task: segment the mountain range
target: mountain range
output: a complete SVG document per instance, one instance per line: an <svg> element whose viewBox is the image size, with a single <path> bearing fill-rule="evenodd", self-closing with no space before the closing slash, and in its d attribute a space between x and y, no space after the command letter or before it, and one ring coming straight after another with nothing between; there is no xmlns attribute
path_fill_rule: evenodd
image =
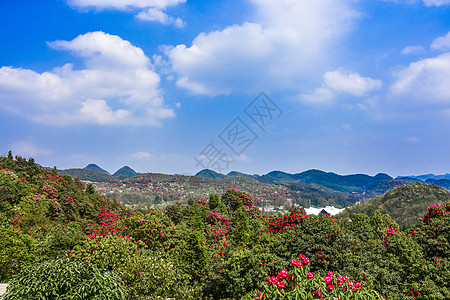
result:
<svg viewBox="0 0 450 300"><path fill-rule="evenodd" d="M417 179L424 182L427 180L431 179L434 180L439 180L443 179L450 180L450 173L446 173L445 175L441 175L427 174L415 176L414 175L404 176L399 176L395 178L397 179L408 178Z"/></svg>
<svg viewBox="0 0 450 300"><path fill-rule="evenodd" d="M123 179L136 176L140 174L129 167L125 166L119 169L112 175L107 171L95 164L88 164L85 168L81 169L76 168L72 169L61 170L62 173L67 174L73 177L77 177L82 180L97 181L103 181L108 179L108 177L102 176L97 173L98 173ZM94 174L90 171L96 172Z"/></svg>
<svg viewBox="0 0 450 300"><path fill-rule="evenodd" d="M220 194L231 188L239 189L250 193L260 205L271 205L277 207L296 203L302 206L322 206L331 205L345 207L383 194L388 190L400 185L418 182L420 179L408 178L394 179L389 175L382 173L372 176L363 174L343 175L317 170L309 170L304 172L292 174L280 171L273 171L263 175L251 175L235 171L230 172L226 175L207 169L198 172L195 176L173 175L150 173L139 174L127 166L120 169L112 175L95 164L91 164L83 169L71 169L61 170L60 173L69 175L93 183L96 190L129 205L151 205L171 201L186 201L190 198L206 198L211 194ZM448 189L450 185L450 180L440 179L435 181Z"/></svg>
<svg viewBox="0 0 450 300"><path fill-rule="evenodd" d="M394 179L390 176L384 173L380 173L374 176L370 176L365 174L339 175L335 173L312 169L304 172L292 174L280 171L273 171L263 175L250 175L234 171L225 175L208 169L197 172L196 176L214 179L222 179L234 176L240 176L252 178L260 182L274 184L281 182L292 182L308 184L317 184L341 192L351 194L362 194L381 184L393 181ZM405 179L406 182L415 181L414 179Z"/></svg>

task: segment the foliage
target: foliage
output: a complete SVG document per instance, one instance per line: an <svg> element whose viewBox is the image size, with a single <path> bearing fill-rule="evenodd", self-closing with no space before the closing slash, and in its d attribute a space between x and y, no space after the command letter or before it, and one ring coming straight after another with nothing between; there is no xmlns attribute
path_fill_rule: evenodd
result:
<svg viewBox="0 0 450 300"><path fill-rule="evenodd" d="M0 228L0 281L3 282L11 276L11 275L16 273L28 264L33 262L33 251L34 246L32 237L12 228Z"/></svg>
<svg viewBox="0 0 450 300"><path fill-rule="evenodd" d="M347 217L353 213L362 213L370 215L376 210L379 210L383 213L387 213L402 227L409 227L414 225L420 217L426 213L428 206L444 203L450 201L450 192L440 187L418 182L413 184L399 186L389 191L383 195L372 199L362 204L351 206L339 215L339 217Z"/></svg>
<svg viewBox="0 0 450 300"><path fill-rule="evenodd" d="M267 281L264 285L263 291L259 292L255 299L271 299L275 300L282 299L365 299L380 299L378 293L370 288L363 288L362 283L351 281L350 276L341 276L331 271L327 272L325 277L321 278L320 272L315 274L310 271L310 259L303 254L299 254L299 260L293 259L291 263L292 268L291 273L284 269L279 272L277 276L268 277Z"/></svg>
<svg viewBox="0 0 450 300"><path fill-rule="evenodd" d="M70 261L67 257L55 260L43 262L25 269L21 272L13 277L2 300L43 299L111 299L124 299L125 295L124 290L120 280L114 272L106 274L91 264Z"/></svg>

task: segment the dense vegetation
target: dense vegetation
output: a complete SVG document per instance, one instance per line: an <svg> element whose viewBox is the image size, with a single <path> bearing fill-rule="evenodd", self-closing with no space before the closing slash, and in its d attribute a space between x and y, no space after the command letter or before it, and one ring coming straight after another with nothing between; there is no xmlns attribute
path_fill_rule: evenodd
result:
<svg viewBox="0 0 450 300"><path fill-rule="evenodd" d="M95 192L94 188L66 175L39 167L33 160L10 155L0 158L0 281L9 281L10 287L4 299L202 299L380 299L381 294L388 299L450 299L450 203L432 206L413 228L403 232L389 215L376 211L372 215L356 214L340 220L328 215L309 216L300 208L292 207L288 214L265 216L254 206L255 201L249 194L233 189L226 190L221 196L211 195L208 200L190 199L187 204L175 203L162 210L150 209L144 212L131 211Z"/></svg>
<svg viewBox="0 0 450 300"><path fill-rule="evenodd" d="M377 210L383 213L388 213L402 228L414 226L418 219L424 215L427 211L428 207L436 204L450 202L450 192L444 188L434 185L418 182L413 184L400 186L388 191L384 195L376 197L362 204L351 206L341 213L339 217L348 217L353 213L363 213L367 215L371 215Z"/></svg>

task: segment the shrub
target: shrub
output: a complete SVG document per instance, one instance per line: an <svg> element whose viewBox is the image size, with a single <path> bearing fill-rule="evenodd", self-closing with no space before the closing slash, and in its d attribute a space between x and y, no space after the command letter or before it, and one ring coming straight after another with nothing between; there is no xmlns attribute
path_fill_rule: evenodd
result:
<svg viewBox="0 0 450 300"><path fill-rule="evenodd" d="M11 280L3 300L21 300L25 299L29 300L40 299L76 300L89 299L124 299L125 295L123 287L119 278L113 272L106 274L102 271L92 264L73 261L66 258L44 262L24 269Z"/></svg>
<svg viewBox="0 0 450 300"><path fill-rule="evenodd" d="M286 270L281 270L277 276L268 277L264 285L263 291L259 292L255 299L256 300L268 299L272 300L285 299L362 299L366 300L371 299L381 299L377 292L369 288L363 288L362 283L351 281L350 277L346 276L341 276L330 271L322 278L320 273L313 274L310 270L310 259L304 255L300 254L298 260L291 260L292 269L290 273Z"/></svg>

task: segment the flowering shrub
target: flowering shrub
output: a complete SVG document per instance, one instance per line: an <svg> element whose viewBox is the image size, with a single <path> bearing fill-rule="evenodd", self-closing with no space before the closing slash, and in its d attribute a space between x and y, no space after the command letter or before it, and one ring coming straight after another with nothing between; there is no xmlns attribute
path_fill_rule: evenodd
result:
<svg viewBox="0 0 450 300"><path fill-rule="evenodd" d="M264 229L264 231L279 233L283 232L287 229L291 227L293 227L301 223L302 223L303 219L305 219L309 218L309 217L304 210L300 208L300 209L296 208L292 209L290 214L278 217L270 218L267 223L268 224L268 228Z"/></svg>
<svg viewBox="0 0 450 300"><path fill-rule="evenodd" d="M230 211L235 211L239 208L242 207L248 211L250 208L254 207L254 202L251 196L245 192L239 191L235 189L231 189L227 191L222 195L221 200L227 207Z"/></svg>
<svg viewBox="0 0 450 300"><path fill-rule="evenodd" d="M362 283L351 281L350 277L337 275L330 271L323 278L318 274L310 273L310 267L311 263L309 258L300 253L299 260L292 260L290 265L294 268L289 272L286 270L281 270L276 276L268 277L263 290L253 299L257 300L268 299L272 300L283 299L376 299L380 299L378 293L371 289L363 288Z"/></svg>
<svg viewBox="0 0 450 300"><path fill-rule="evenodd" d="M228 231L230 226L229 222L230 218L217 212L211 212L207 217L207 221L209 226L207 226L206 231L207 238L211 245L221 242L225 238L227 237Z"/></svg>
<svg viewBox="0 0 450 300"><path fill-rule="evenodd" d="M386 234L385 239L382 243L382 245L387 246L386 241L387 243L388 238L394 236L396 234L401 234L400 230L396 229L397 228L388 227Z"/></svg>
<svg viewBox="0 0 450 300"><path fill-rule="evenodd" d="M118 225L121 234L130 236L135 240L139 240L143 242L148 249L161 250L167 250L172 247L172 244L177 236L174 223L170 219L170 218L161 211L157 210L151 210L147 215L136 214L128 218L122 219Z"/></svg>

